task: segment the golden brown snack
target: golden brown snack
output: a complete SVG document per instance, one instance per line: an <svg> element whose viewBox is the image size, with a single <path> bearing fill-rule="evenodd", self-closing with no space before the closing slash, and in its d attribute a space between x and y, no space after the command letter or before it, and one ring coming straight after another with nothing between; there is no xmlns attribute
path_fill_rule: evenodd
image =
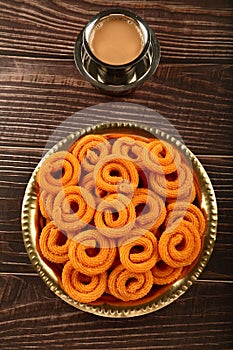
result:
<svg viewBox="0 0 233 350"><path fill-rule="evenodd" d="M130 199L126 196L122 194L115 193L107 196L104 199L98 206L95 213L94 218L95 228L96 226L97 230L107 237L114 238L123 237L129 233L132 229L134 227L136 215L135 208Z"/></svg>
<svg viewBox="0 0 233 350"><path fill-rule="evenodd" d="M128 238L121 241L119 247L120 260L123 266L129 271L139 273L145 272L150 270L155 264L159 258L158 249L158 245L157 240L153 233L148 231L144 234L139 235L140 231L136 234L136 236L134 232L135 237Z"/></svg>
<svg viewBox="0 0 233 350"><path fill-rule="evenodd" d="M39 244L38 248L42 256L53 263L52 268L57 269L62 288L72 298L82 303L92 303L99 306L103 302L125 306L140 305L157 296L191 269L199 255L206 227L206 218L200 208L201 198L200 186L184 156L174 147L164 141L133 135L112 133L104 135L95 134L83 136L72 145L69 152L61 151L50 157L43 164L38 174L38 201L41 214L41 231L37 240ZM45 164L50 164L45 170Z"/></svg>
<svg viewBox="0 0 233 350"><path fill-rule="evenodd" d="M86 135L76 141L70 150L72 154L76 157L78 161L84 169L88 172L93 171L93 169L99 160L106 156L110 153L111 147L110 143L106 140L106 138L100 135Z"/></svg>
<svg viewBox="0 0 233 350"><path fill-rule="evenodd" d="M163 232L159 240L159 253L162 260L170 266L175 268L182 267L189 265L197 258L200 252L201 248L201 242L200 235L195 226L188 222L184 220L177 226L175 225Z"/></svg>
<svg viewBox="0 0 233 350"><path fill-rule="evenodd" d="M152 172L158 173L163 175L172 173L176 171L180 163L181 158L178 152L175 148L166 142L161 140L153 140L146 146L148 147L143 149L143 154L144 164L148 169L154 171Z"/></svg>
<svg viewBox="0 0 233 350"><path fill-rule="evenodd" d="M144 141L137 140L132 137L126 136L122 136L115 140L115 141L112 147L112 154L116 154L118 156L122 156L130 160L139 166L143 164L143 150L146 146L147 145Z"/></svg>
<svg viewBox="0 0 233 350"><path fill-rule="evenodd" d="M163 261L161 260L159 260L151 270L153 276L153 280L154 284L160 285L164 285L169 284L175 281L180 276L183 269L182 267L175 268L168 265Z"/></svg>
<svg viewBox="0 0 233 350"><path fill-rule="evenodd" d="M102 200L102 198L106 196L108 193L97 186L97 185L92 172L91 172L83 176L83 177L80 181L80 186L84 188L90 193L92 194L95 200L96 204L99 204Z"/></svg>
<svg viewBox="0 0 233 350"><path fill-rule="evenodd" d="M38 172L37 180L39 184L40 189L45 191L48 193L56 194L61 191L62 188L66 186L76 185L78 182L80 174L80 166L76 158L72 154L67 151L60 151L53 154L46 158Z"/></svg>
<svg viewBox="0 0 233 350"><path fill-rule="evenodd" d="M192 170L186 163L182 162L174 173L167 175L156 173L151 173L149 178L150 184L153 190L163 198L174 199L178 199L176 198L182 199L184 198L189 201L192 196L192 191L195 190L193 183L193 177Z"/></svg>
<svg viewBox="0 0 233 350"><path fill-rule="evenodd" d="M44 218L51 219L52 217L53 206L54 206L55 195L44 190L43 189L39 195L39 205L41 213L42 214Z"/></svg>
<svg viewBox="0 0 233 350"><path fill-rule="evenodd" d="M93 276L88 276L83 274L75 269L69 260L65 265L62 272L62 284L63 288L68 295L75 300L82 303L89 303L98 299L105 292L107 285L107 275L106 271L101 274Z"/></svg>
<svg viewBox="0 0 233 350"><path fill-rule="evenodd" d="M169 204L167 207L167 214L165 222L165 227L168 228L173 225L175 224L179 224L183 219L191 223L195 226L199 233L201 237L204 235L206 227L206 221L204 216L202 212L196 205L185 202L178 201L175 203Z"/></svg>
<svg viewBox="0 0 233 350"><path fill-rule="evenodd" d="M78 271L85 274L89 276L100 274L109 269L113 263L116 257L117 250L115 241L111 239L107 238L102 235L95 229L84 231L75 236L71 242L69 248L69 257L72 264Z"/></svg>
<svg viewBox="0 0 233 350"><path fill-rule="evenodd" d="M121 193L131 193L138 187L139 178L137 170L134 164L126 158L120 157L116 157L116 155L108 155L102 159L97 163L93 173L96 184L99 188L105 191L112 193L120 192Z"/></svg>
<svg viewBox="0 0 233 350"><path fill-rule="evenodd" d="M155 231L163 222L166 216L166 209L165 204L162 198L160 198L157 194L150 190L142 188L135 190L132 200L132 202L135 207L137 217L135 223L136 228L142 228L145 230L151 230Z"/></svg>
<svg viewBox="0 0 233 350"><path fill-rule="evenodd" d="M60 232L54 224L53 222L49 222L42 230L40 237L39 242L40 249L44 257L50 261L58 264L67 262L69 260L68 251L70 243L70 241L64 234Z"/></svg>
<svg viewBox="0 0 233 350"><path fill-rule="evenodd" d="M56 197L54 202L53 217L54 222L59 230L65 231L69 234L77 233L77 231L83 228L92 220L95 210L95 202L91 194L85 189L79 186L69 186L60 191Z"/></svg>
<svg viewBox="0 0 233 350"><path fill-rule="evenodd" d="M125 269L123 265L119 265L110 273L108 281L108 286L110 293L119 299L125 301L136 300L141 298L148 294L153 284L153 276L150 270L143 273L139 273L131 272Z"/></svg>

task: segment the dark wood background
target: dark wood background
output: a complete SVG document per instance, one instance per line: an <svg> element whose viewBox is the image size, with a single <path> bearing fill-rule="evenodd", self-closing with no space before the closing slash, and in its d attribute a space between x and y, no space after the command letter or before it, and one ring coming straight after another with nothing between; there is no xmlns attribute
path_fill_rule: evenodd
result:
<svg viewBox="0 0 233 350"><path fill-rule="evenodd" d="M194 350L205 349L214 350L233 349L232 304L232 250L233 190L232 137L232 75L233 71L232 56L232 2L227 0L183 0L179 1L153 0L104 1L96 0L0 0L0 263L0 348L4 350L50 349L125 349L138 350L153 349ZM206 268L196 283L179 299L163 309L148 315L127 319L106 319L80 311L62 301L49 290L35 272L27 256L22 239L20 219L22 200L27 182L44 151L47 141L57 127L68 117L84 108L101 103L117 101L136 103L153 109L169 120L179 132L187 146L197 155L207 171L213 184L217 198L219 213L218 235L213 254ZM156 74L139 89L127 97L113 97L100 94L83 79L76 69L73 58L73 48L77 35L92 15L104 9L118 6L131 9L145 19L157 35L161 45L162 57ZM90 119L79 117L76 124L81 127L93 123ZM151 120L151 125L155 125L155 121Z"/></svg>

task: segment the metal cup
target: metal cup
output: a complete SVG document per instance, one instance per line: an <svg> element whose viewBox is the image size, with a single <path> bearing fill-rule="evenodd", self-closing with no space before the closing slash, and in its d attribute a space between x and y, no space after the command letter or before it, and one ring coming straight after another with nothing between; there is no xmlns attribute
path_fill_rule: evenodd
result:
<svg viewBox="0 0 233 350"><path fill-rule="evenodd" d="M107 94L114 95L124 95L129 93L145 82L155 71L158 65L160 57L160 48L159 43L154 33L146 23L141 18L130 11L123 9L111 9L99 13L91 19L80 33L75 43L74 56L77 67L83 77L99 90ZM90 47L90 35L92 31L99 22L114 16L127 20L129 20L134 23L140 30L143 36L144 46L142 51L137 58L127 64L119 65L113 65L102 62L94 55Z"/></svg>

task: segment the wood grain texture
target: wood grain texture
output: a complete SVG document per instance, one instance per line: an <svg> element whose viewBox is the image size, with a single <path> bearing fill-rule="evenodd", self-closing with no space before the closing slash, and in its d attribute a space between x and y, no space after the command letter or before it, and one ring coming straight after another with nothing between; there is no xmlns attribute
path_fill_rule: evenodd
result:
<svg viewBox="0 0 233 350"><path fill-rule="evenodd" d="M88 83L83 80L75 67L73 60L38 59L21 59L14 57L2 58L0 62L0 100L1 106L0 115L1 145L8 146L19 146L44 147L49 137L57 126L67 118L86 107L108 102L125 102L137 104L150 108L159 113L175 126L185 142L195 154L221 154L232 155L233 146L232 141L233 136L232 127L232 92L231 88L233 69L233 65L199 64L195 65L167 64L161 64L154 76L130 96L116 98L100 94ZM97 122L116 121L116 116L112 117L110 111L99 110L91 120L85 117L85 113L76 119L77 127L83 127ZM150 125L160 126L152 115L147 117L141 114L133 118L132 115L126 116L124 106L120 109L117 117L119 121L130 119ZM218 142L218 147L212 147ZM171 132L169 127L166 132Z"/></svg>
<svg viewBox="0 0 233 350"><path fill-rule="evenodd" d="M66 347L74 350L117 349L145 350L152 349L159 350L163 349L176 350L197 350L201 348L211 350L231 350L233 346L231 332L232 308L226 306L230 301L232 293L232 284L214 283L214 292L212 283L197 282L182 296L169 306L154 313L142 317L127 319L116 319L102 318L82 312L66 304L52 293L38 277L7 275L0 275L0 282L4 287L0 296L2 309L0 325L1 343L4 350L19 350L32 349L39 350L43 349L54 350Z"/></svg>
<svg viewBox="0 0 233 350"><path fill-rule="evenodd" d="M0 0L1 19L0 26L1 31L0 50L3 54L21 55L47 57L72 57L74 44L78 34L91 17L102 10L113 7L123 7L132 10L142 17L156 33L161 44L163 60L169 60L214 61L219 60L227 62L232 59L232 31L231 6L229 1L199 1L194 3L190 0L178 2L171 1L137 0L124 2L107 0L101 1L82 0L78 1L72 0L65 1L55 0L28 1L14 0L8 1Z"/></svg>
<svg viewBox="0 0 233 350"><path fill-rule="evenodd" d="M233 172L232 83L233 69L232 0L127 0L94 0L0 0L0 315L0 350L58 350L62 349L79 350L115 349L134 350L233 350L232 293L232 263L233 239L232 231L233 211ZM201 161L211 180L216 194L219 213L218 235L210 261L198 280L185 294L169 306L149 315L128 319L106 319L85 313L70 306L54 295L38 276L29 260L23 243L20 222L21 205L26 185L35 167L47 148L72 131L98 122L130 120L158 127L171 134L173 125L186 144ZM157 35L161 45L162 58L156 74L139 89L127 97L113 97L100 94L81 77L76 68L73 57L73 48L77 35L93 14L110 7L124 7L130 9L145 19ZM126 107L124 103L138 104L161 114L166 119L160 119L154 115L141 112L135 115L136 107L131 104L129 116L125 115ZM112 116L104 106L92 107L107 102L112 104L119 102L116 115ZM90 107L96 112L94 116L88 113L86 107Z"/></svg>

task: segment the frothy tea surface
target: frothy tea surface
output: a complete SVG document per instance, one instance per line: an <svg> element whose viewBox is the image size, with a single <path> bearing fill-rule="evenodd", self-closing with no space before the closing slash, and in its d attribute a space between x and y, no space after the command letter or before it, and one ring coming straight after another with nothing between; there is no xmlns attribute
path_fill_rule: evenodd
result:
<svg viewBox="0 0 233 350"><path fill-rule="evenodd" d="M121 65L126 64L132 61L138 57L142 51L144 46L143 36L141 31L137 24L131 20L123 17L118 16L115 18L107 18L97 23L97 24L93 29L90 35L89 43L91 50L96 57L101 61L108 64L113 65Z"/></svg>

